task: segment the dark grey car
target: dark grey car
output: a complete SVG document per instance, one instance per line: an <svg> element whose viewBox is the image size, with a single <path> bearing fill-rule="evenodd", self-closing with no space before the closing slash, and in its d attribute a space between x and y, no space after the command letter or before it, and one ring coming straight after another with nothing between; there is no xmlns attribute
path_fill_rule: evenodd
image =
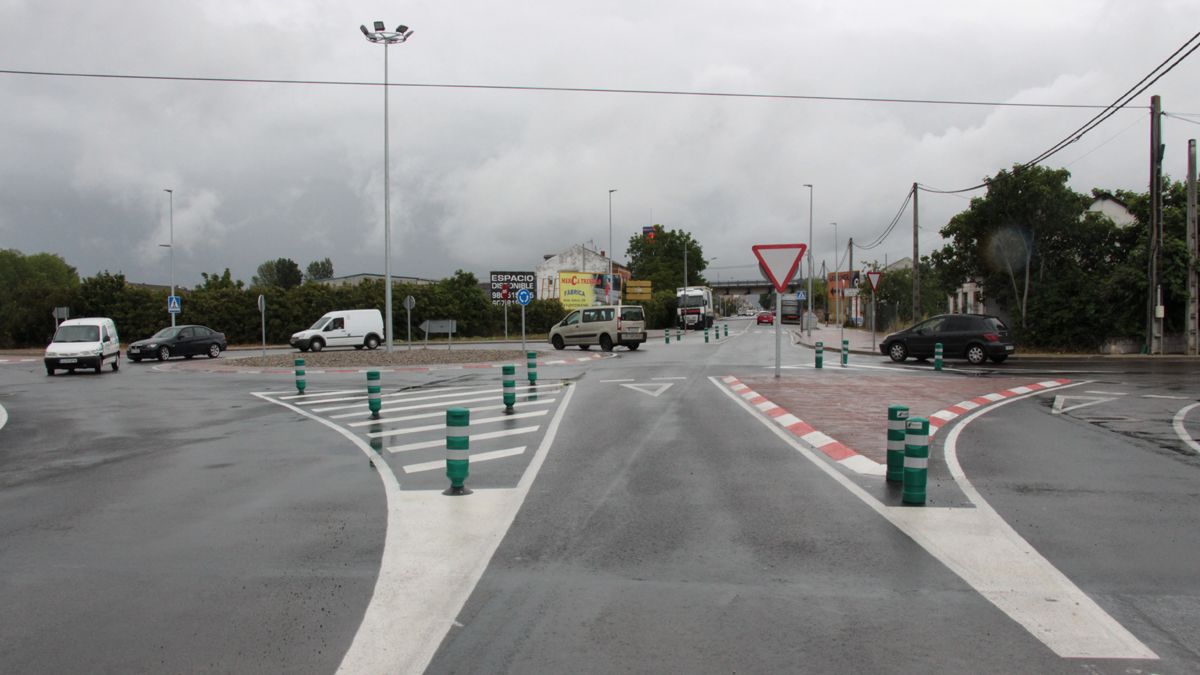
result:
<svg viewBox="0 0 1200 675"><path fill-rule="evenodd" d="M880 344L880 351L896 362L902 362L910 356L919 359L934 357L935 344L942 343L944 358L965 358L974 365L979 365L989 359L996 363L1001 363L1016 350L1009 329L998 317L980 314L947 314L933 317L896 333L886 336Z"/></svg>
<svg viewBox="0 0 1200 675"><path fill-rule="evenodd" d="M152 337L131 343L125 356L136 363L144 358L148 359L153 358L161 361L174 356L183 356L189 359L197 355L205 355L211 358L216 358L227 349L226 335L202 325L182 325L162 329Z"/></svg>

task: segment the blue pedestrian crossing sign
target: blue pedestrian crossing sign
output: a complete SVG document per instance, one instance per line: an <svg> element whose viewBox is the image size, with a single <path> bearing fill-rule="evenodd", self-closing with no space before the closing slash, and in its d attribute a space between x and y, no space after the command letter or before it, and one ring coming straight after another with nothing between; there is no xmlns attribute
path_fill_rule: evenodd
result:
<svg viewBox="0 0 1200 675"><path fill-rule="evenodd" d="M805 301L806 299L806 293L804 290L800 290L799 292L798 290L796 297L797 301Z"/></svg>
<svg viewBox="0 0 1200 675"><path fill-rule="evenodd" d="M532 293L528 288L524 288L517 290L516 299L519 305L524 306L528 305L531 301L533 297Z"/></svg>
<svg viewBox="0 0 1200 675"><path fill-rule="evenodd" d="M172 295L168 297L167 308L169 314L181 314L181 301L180 296Z"/></svg>

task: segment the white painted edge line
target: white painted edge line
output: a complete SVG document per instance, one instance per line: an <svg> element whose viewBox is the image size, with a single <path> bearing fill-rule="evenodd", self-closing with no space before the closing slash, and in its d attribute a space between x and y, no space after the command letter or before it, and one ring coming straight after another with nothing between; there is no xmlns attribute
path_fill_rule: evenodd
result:
<svg viewBox="0 0 1200 675"><path fill-rule="evenodd" d="M748 411L773 433L848 491L911 538L1034 636L1062 657L1125 658L1158 659L1156 655L1109 616L1012 530L978 494L963 475L955 457L947 454L952 474L964 492L976 504L976 509L942 509L886 506L783 428L761 415L740 397L720 384L717 377L709 377L710 381L738 405ZM1003 536L1006 543L1024 545L1019 554L1024 569L1033 568L1052 577L1055 589L1034 583L1035 579L1007 580L990 579L966 567L939 543L938 532L950 529ZM1013 614L1011 605L1033 596L1042 608L1068 613L1067 617L1055 616L1048 622L1026 613ZM1000 407L996 405L977 411L954 427L945 443L948 448L969 422ZM1072 604L1046 601L1050 590L1073 590ZM983 569L1007 571L1006 566L994 559L988 559L984 551ZM1071 649L1064 643L1081 636L1088 643L1084 649ZM1039 391L1005 400L1002 405L1043 393ZM1013 591L1022 586L1032 589L1023 598ZM973 520L967 522L946 522L956 517ZM1058 385L1069 388L1087 382Z"/></svg>
<svg viewBox="0 0 1200 675"><path fill-rule="evenodd" d="M470 463L475 463L510 457L523 454L527 446L522 446L518 447L475 454L471 454L469 458ZM439 460L408 465L403 466L404 473L414 473L442 469L446 469L446 460Z"/></svg>
<svg viewBox="0 0 1200 675"><path fill-rule="evenodd" d="M1179 410L1175 415L1173 419L1173 427L1178 436L1195 452L1200 453L1200 444L1189 435L1184 425L1184 421L1189 411L1200 405L1200 403L1193 403ZM0 419L0 428L4 422ZM0 413L4 410L0 407Z"/></svg>
<svg viewBox="0 0 1200 675"><path fill-rule="evenodd" d="M8 420L8 414L6 410L3 405L0 405L0 429L2 429L6 424Z"/></svg>

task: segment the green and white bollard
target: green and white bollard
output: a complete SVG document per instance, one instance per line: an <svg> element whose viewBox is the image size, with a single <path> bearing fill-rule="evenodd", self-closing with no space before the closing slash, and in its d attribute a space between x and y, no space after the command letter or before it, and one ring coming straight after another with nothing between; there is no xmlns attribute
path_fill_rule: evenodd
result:
<svg viewBox="0 0 1200 675"><path fill-rule="evenodd" d="M294 362L295 369L296 387L299 394L304 394L306 386L305 373L305 360L297 358Z"/></svg>
<svg viewBox="0 0 1200 675"><path fill-rule="evenodd" d="M704 340L706 344L709 343L709 328L705 326L704 331Z"/></svg>
<svg viewBox="0 0 1200 675"><path fill-rule="evenodd" d="M526 353L527 359L527 376L530 386L536 385L537 379L537 352L530 351Z"/></svg>
<svg viewBox="0 0 1200 675"><path fill-rule="evenodd" d="M927 418L916 417L908 420L906 424L905 451L903 463L903 477L902 502L906 504L924 505L926 501L927 473L929 452L928 441L929 422Z"/></svg>
<svg viewBox="0 0 1200 675"><path fill-rule="evenodd" d="M676 339L677 341L681 341L682 337L682 330L680 329L676 329Z"/></svg>
<svg viewBox="0 0 1200 675"><path fill-rule="evenodd" d="M470 494L470 490L465 487L465 482L469 474L469 409L457 407L446 410L446 475L450 482L450 487L442 494L456 496Z"/></svg>
<svg viewBox="0 0 1200 675"><path fill-rule="evenodd" d="M943 364L943 344L939 342L935 344L934 363L934 367L935 371L941 371Z"/></svg>
<svg viewBox="0 0 1200 675"><path fill-rule="evenodd" d="M368 406L371 413L371 419L379 419L381 407L381 383L379 371L368 371L367 376Z"/></svg>
<svg viewBox="0 0 1200 675"><path fill-rule="evenodd" d="M848 339L842 339L841 356L841 366L845 368L848 364L849 352L849 348Z"/></svg>
<svg viewBox="0 0 1200 675"><path fill-rule="evenodd" d="M670 329L668 328L664 330L664 340L666 345L669 345L671 341L670 334Z"/></svg>
<svg viewBox="0 0 1200 675"><path fill-rule="evenodd" d="M888 409L888 417L886 441L886 481L899 483L903 482L906 432L906 424L909 414L909 407L900 405L891 405Z"/></svg>
<svg viewBox="0 0 1200 675"><path fill-rule="evenodd" d="M514 411L514 406L516 401L515 382L515 365L503 365L503 400L505 407L505 414L512 414Z"/></svg>
<svg viewBox="0 0 1200 675"><path fill-rule="evenodd" d="M817 341L815 347L815 369L823 369L823 342Z"/></svg>
<svg viewBox="0 0 1200 675"><path fill-rule="evenodd" d="M723 326L724 330L724 335L727 339L728 335L728 324L724 324Z"/></svg>
<svg viewBox="0 0 1200 675"><path fill-rule="evenodd" d="M719 341L721 337L721 327L719 326L714 326L714 337L716 341Z"/></svg>

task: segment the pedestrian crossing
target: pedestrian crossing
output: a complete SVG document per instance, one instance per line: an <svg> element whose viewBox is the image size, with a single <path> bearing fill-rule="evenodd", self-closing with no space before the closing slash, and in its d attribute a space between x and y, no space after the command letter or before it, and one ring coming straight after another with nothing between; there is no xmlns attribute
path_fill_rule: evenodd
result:
<svg viewBox="0 0 1200 675"><path fill-rule="evenodd" d="M286 394L259 394L263 398L321 420L363 440L390 465L399 478L402 490L443 490L446 486L446 410L453 407L464 407L470 412L469 441L471 475L467 483L473 487L514 487L524 471L560 401L564 386L560 381L516 386L516 403L508 414L502 398L503 388L493 381L484 383L412 388L382 393L379 417L372 420L365 388Z"/></svg>

